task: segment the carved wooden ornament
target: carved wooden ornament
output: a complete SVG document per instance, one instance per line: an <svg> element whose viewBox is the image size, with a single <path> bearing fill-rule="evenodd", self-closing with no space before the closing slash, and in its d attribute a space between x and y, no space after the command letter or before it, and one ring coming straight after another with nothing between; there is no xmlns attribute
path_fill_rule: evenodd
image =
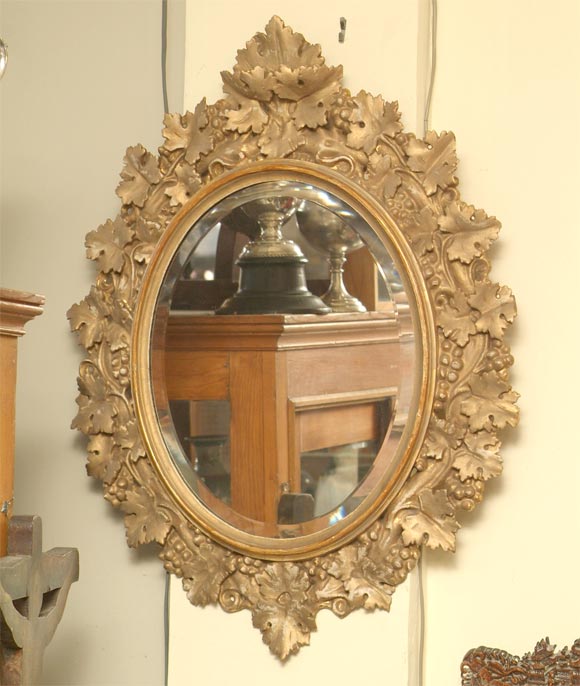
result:
<svg viewBox="0 0 580 686"><path fill-rule="evenodd" d="M575 641L571 647L556 651L556 646L547 638L538 642L532 652L527 653L520 658L503 650L483 647L470 650L464 657L461 667L462 686L514 686L518 684L532 686L577 686L580 682L580 638Z"/></svg>
<svg viewBox="0 0 580 686"><path fill-rule="evenodd" d="M80 365L78 413L72 424L88 436L88 473L104 482L105 498L124 512L128 545L159 542L164 568L182 578L187 597L195 605L219 604L227 613L247 609L273 654L284 660L309 642L318 611L326 607L342 618L357 608L389 610L392 594L416 564L423 545L454 552L459 512L472 510L482 499L485 481L502 473L498 430L518 422L517 395L510 387L507 373L513 361L503 335L517 313L511 290L490 280L486 252L501 230L499 221L460 199L455 173L457 164L454 134L428 132L424 139L403 131L397 104L363 91L353 96L342 84L342 67L327 67L319 49L274 17L238 54L233 71L222 73L225 97L212 105L202 99L193 112L165 116L162 143L156 156L139 145L128 148L117 192L123 203L119 215L86 235L87 255L100 269L89 295L69 310L69 319L88 355ZM427 304L419 322L425 329L423 359L424 395L418 415L411 461L397 490L374 509L355 536L280 559L223 542L204 521L192 521L146 451L135 406L135 384L133 322L141 298L144 279L159 240L178 215L228 174L268 167L318 169L376 205L395 227L419 274L414 294Z"/></svg>

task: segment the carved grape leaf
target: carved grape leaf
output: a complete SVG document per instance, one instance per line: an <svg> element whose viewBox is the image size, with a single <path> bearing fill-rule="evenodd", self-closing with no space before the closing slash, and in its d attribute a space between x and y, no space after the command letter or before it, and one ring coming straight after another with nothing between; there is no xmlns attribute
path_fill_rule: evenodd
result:
<svg viewBox="0 0 580 686"><path fill-rule="evenodd" d="M175 173L174 182L169 185L165 188L165 194L170 197L170 205L175 206L186 204L193 195L201 186L201 179L193 167L187 164L179 163L175 169Z"/></svg>
<svg viewBox="0 0 580 686"><path fill-rule="evenodd" d="M87 472L89 476L100 479L106 484L111 483L121 468L123 461L123 456L120 450L114 444L113 437L107 434L100 433L90 437L87 448L88 453Z"/></svg>
<svg viewBox="0 0 580 686"><path fill-rule="evenodd" d="M291 120L271 119L267 127L258 141L261 152L268 157L281 158L285 157L296 150L299 146L304 144L305 139L297 129L295 123Z"/></svg>
<svg viewBox="0 0 580 686"><path fill-rule="evenodd" d="M91 290L91 294L82 300L79 304L75 304L68 310L67 315L72 330L77 332L82 345L88 350L96 343L101 342L103 334L105 320L96 300L95 299Z"/></svg>
<svg viewBox="0 0 580 686"><path fill-rule="evenodd" d="M322 579L318 576L314 578L314 588L316 596L319 600L332 600L338 598L347 598L347 593L343 581L331 575L327 575Z"/></svg>
<svg viewBox="0 0 580 686"><path fill-rule="evenodd" d="M313 129L326 124L329 110L341 86L342 72L342 67L330 68L326 66L318 67L302 67L297 70L291 70L283 66L276 75L279 82L275 89L278 96L285 99L296 101L296 108L293 114L298 129L306 127Z"/></svg>
<svg viewBox="0 0 580 686"><path fill-rule="evenodd" d="M407 153L409 157L409 166L412 171L423 173L422 183L428 195L433 195L436 191L438 186L443 189L453 184L453 176L458 162L455 149L455 136L449 132L443 132L439 135L432 131L428 131L424 140L420 140L411 134L407 148Z"/></svg>
<svg viewBox="0 0 580 686"><path fill-rule="evenodd" d="M159 221L155 221L141 216L137 216L134 227L136 237L142 242L156 244L163 232L163 230Z"/></svg>
<svg viewBox="0 0 580 686"><path fill-rule="evenodd" d="M501 429L508 425L514 427L518 422L519 410L515 404L519 395L511 389L509 385L492 372L487 372L470 380L469 384L472 394L470 398L461 402L461 412L469 418L469 427L475 431L492 431L493 427Z"/></svg>
<svg viewBox="0 0 580 686"><path fill-rule="evenodd" d="M445 422L436 418L430 423L422 452L423 456L429 456L439 461L448 454L451 449L455 448L458 444L459 440L454 432L450 433L447 428Z"/></svg>
<svg viewBox="0 0 580 686"><path fill-rule="evenodd" d="M202 607L217 602L220 593L221 585L228 574L227 567L223 564L226 553L224 549L212 543L202 543L201 545L191 547L192 557L183 567L184 585L189 600L194 604Z"/></svg>
<svg viewBox="0 0 580 686"><path fill-rule="evenodd" d="M360 577L354 576L344 582L346 588L348 592L350 601L356 606L361 606L368 610L381 609L387 611L391 608L392 596L395 588L373 574L367 577Z"/></svg>
<svg viewBox="0 0 580 686"><path fill-rule="evenodd" d="M235 69L233 74L224 70L221 74L228 93L236 92L247 98L259 100L265 102L270 101L272 97L274 88L277 83L276 77L272 74L267 72L263 66L257 66L249 71L242 71Z"/></svg>
<svg viewBox="0 0 580 686"><path fill-rule="evenodd" d="M87 434L92 434L102 432L110 433L113 431L114 419L118 411L115 402L111 399L106 397L102 398L90 398L84 395L79 395L76 401L79 407L78 413L72 423L70 428L77 428Z"/></svg>
<svg viewBox="0 0 580 686"><path fill-rule="evenodd" d="M342 78L342 66L337 67L319 66L302 66L297 69L291 69L283 64L276 74L277 85L274 89L278 97L289 100L299 101L306 97L317 93L330 87L334 93L339 91Z"/></svg>
<svg viewBox="0 0 580 686"><path fill-rule="evenodd" d="M462 347L466 345L469 339L469 336L477 332L476 326L473 317L473 312L465 295L457 290L453 295L445 298L443 305L438 308L438 323L446 337L450 338Z"/></svg>
<svg viewBox="0 0 580 686"><path fill-rule="evenodd" d="M79 406L78 414L73 421L71 427L78 428L86 434L113 433L114 420L118 413L118 399L114 396L108 396L106 383L100 371L92 363L84 362L81 366L77 383L81 394L76 401Z"/></svg>
<svg viewBox="0 0 580 686"><path fill-rule="evenodd" d="M125 165L121 173L121 181L116 190L117 194L125 204L133 204L138 207L143 207L151 186L156 184L160 181L161 175L158 166L157 158L145 149L142 144L128 148L124 160Z"/></svg>
<svg viewBox="0 0 580 686"><path fill-rule="evenodd" d="M421 209L419 213L414 215L412 223L407 222L404 227L405 233L409 239L419 257L432 250L434 245L433 240L434 233L437 229L437 219L433 212L429 207L426 206Z"/></svg>
<svg viewBox="0 0 580 686"><path fill-rule="evenodd" d="M246 48L238 51L237 56L237 66L242 71L250 71L257 66L262 66L271 71L276 71L282 64L294 69L306 64L320 65L324 63L319 45L312 45L307 42L302 34L294 32L291 28L287 27L279 17L274 16L267 25L264 33L257 33L251 41L246 44Z"/></svg>
<svg viewBox="0 0 580 686"><path fill-rule="evenodd" d="M388 155L382 155L375 153L369 157L368 171L365 177L368 189L381 201L385 202L394 195L402 180L393 167L393 159Z"/></svg>
<svg viewBox="0 0 580 686"><path fill-rule="evenodd" d="M88 233L85 240L86 252L88 259L97 260L100 268L104 273L108 273L112 271L121 272L123 267L125 258L123 249L132 239L133 233L119 215L114 221L108 220L96 230Z"/></svg>
<svg viewBox="0 0 580 686"><path fill-rule="evenodd" d="M136 218L135 227L135 234L138 241L136 246L132 252L132 256L137 262L147 264L149 263L151 256L160 237L162 232L161 226L158 222L147 219L141 216Z"/></svg>
<svg viewBox="0 0 580 686"><path fill-rule="evenodd" d="M351 545L343 548L337 552L328 568L328 572L342 580L349 595L350 602L359 607L363 607L369 610L379 608L389 610L391 603L391 598L394 588L385 582L384 571L368 554L368 550L364 547Z"/></svg>
<svg viewBox="0 0 580 686"><path fill-rule="evenodd" d="M254 627L261 630L264 643L268 645L271 651L283 661L287 660L290 655L297 653L302 646L310 644L310 633L316 629L315 615L307 605L299 615L288 614L282 610L276 611L270 607L259 606L252 614Z"/></svg>
<svg viewBox="0 0 580 686"><path fill-rule="evenodd" d="M190 164L194 164L201 156L207 154L213 149L214 143L209 127L208 129L209 118L207 109L205 97L196 107L193 113L188 111L185 115L175 114L166 114L164 120L165 127L162 134L166 140L164 147L169 151L185 149L185 158Z"/></svg>
<svg viewBox="0 0 580 686"><path fill-rule="evenodd" d="M508 324L513 322L516 315L516 309L515 300L509 288L504 286L500 288L497 284L485 283L477 292L468 299L470 305L481 313L475 324L477 330L481 332L488 332L493 338L501 339Z"/></svg>
<svg viewBox="0 0 580 686"><path fill-rule="evenodd" d="M104 331L104 337L109 345L110 349L114 352L119 350L128 348L130 344L130 332L126 327L119 323L114 321L107 321Z"/></svg>
<svg viewBox="0 0 580 686"><path fill-rule="evenodd" d="M258 602L260 595L260 591L258 586L255 582L254 577L237 571L236 571L224 580L218 600L223 609L228 612L236 612L245 609L251 609Z"/></svg>
<svg viewBox="0 0 580 686"><path fill-rule="evenodd" d="M227 100L231 108L226 111L227 122L225 126L227 130L243 133L251 131L256 134L261 133L264 129L265 124L268 122L268 116L259 101L251 99L236 93L232 92Z"/></svg>
<svg viewBox="0 0 580 686"><path fill-rule="evenodd" d="M474 434L467 434L460 448L455 452L454 467L459 470L460 478L464 480L472 477L478 479L486 480L500 475L502 471L502 460L498 452L501 445L496 436L486 431L481 431Z"/></svg>
<svg viewBox="0 0 580 686"><path fill-rule="evenodd" d="M488 250L491 244L498 237L501 225L495 217L488 217L483 210L475 210L473 206L453 202L446 207L444 215L439 220L439 225L444 233L450 234L450 239L447 243L447 254L451 260L459 260L464 263L468 263Z"/></svg>
<svg viewBox="0 0 580 686"><path fill-rule="evenodd" d="M423 491L417 498L419 506L415 509L410 509L402 513L401 522L403 530L403 542L407 545L413 544L420 545L424 544L432 549L441 548L446 551L455 551L455 534L460 525L454 519L454 508L448 499L446 490L437 491Z"/></svg>
<svg viewBox="0 0 580 686"><path fill-rule="evenodd" d="M128 459L135 461L140 458L147 456L141 438L136 420L132 419L121 426L115 431L114 436L115 443L121 447Z"/></svg>
<svg viewBox="0 0 580 686"><path fill-rule="evenodd" d="M311 583L303 567L297 564L280 564L273 563L266 566L263 571L255 575L255 579L261 590L261 597L252 614L253 625L261 630L265 642L273 653L285 660L292 654L297 652L302 645L309 645L310 633L316 629L315 614L314 607L308 593Z"/></svg>
<svg viewBox="0 0 580 686"><path fill-rule="evenodd" d="M393 137L402 130L403 126L400 121L400 115L397 102L385 102L381 96L373 96L365 91L361 91L354 99L356 106L349 119L353 124L347 138L348 144L356 149L362 149L369 155L374 151L379 141L385 136Z"/></svg>
<svg viewBox="0 0 580 686"><path fill-rule="evenodd" d="M171 527L170 518L167 512L158 506L156 494L148 488L140 486L126 493L126 498L121 504L122 510L126 513L125 520L128 546L136 547L142 544L155 541L159 543L163 543Z"/></svg>

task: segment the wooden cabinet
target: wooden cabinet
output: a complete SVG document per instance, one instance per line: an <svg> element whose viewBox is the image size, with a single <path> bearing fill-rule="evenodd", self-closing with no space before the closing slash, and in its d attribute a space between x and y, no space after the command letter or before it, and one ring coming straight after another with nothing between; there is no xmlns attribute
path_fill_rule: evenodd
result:
<svg viewBox="0 0 580 686"><path fill-rule="evenodd" d="M44 296L0 287L0 377L2 385L0 396L0 539L0 556L6 555L8 522L12 512L12 502L14 475L15 400L16 384L17 350L18 338L25 334L24 327L26 323L43 312Z"/></svg>
<svg viewBox="0 0 580 686"><path fill-rule="evenodd" d="M378 438L387 430L378 419L377 406L396 395L400 369L400 350L398 325L394 314L373 312L360 314L296 315L219 316L186 312L173 312L169 319L165 355L167 393L170 400L226 400L230 407L229 429L232 509L248 517L265 522L276 522L279 497L284 487L295 493L300 492L300 454L308 451Z"/></svg>

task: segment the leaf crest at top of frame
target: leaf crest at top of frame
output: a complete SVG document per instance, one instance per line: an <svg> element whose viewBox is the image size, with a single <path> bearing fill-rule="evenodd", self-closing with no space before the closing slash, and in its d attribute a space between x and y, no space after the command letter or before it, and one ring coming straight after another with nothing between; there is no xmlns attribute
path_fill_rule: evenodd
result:
<svg viewBox="0 0 580 686"><path fill-rule="evenodd" d="M324 64L320 45L315 45L308 43L302 34L295 32L278 17L274 16L266 26L265 33L259 32L247 43L245 48L238 51L236 69L243 71L250 71L256 67L262 66L271 71L277 71L282 64L294 69L304 64L320 65Z"/></svg>

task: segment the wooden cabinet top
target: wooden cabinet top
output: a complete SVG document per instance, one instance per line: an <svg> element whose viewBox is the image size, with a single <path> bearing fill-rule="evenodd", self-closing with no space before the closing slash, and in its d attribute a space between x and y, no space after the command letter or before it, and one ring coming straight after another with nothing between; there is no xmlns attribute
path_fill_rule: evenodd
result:
<svg viewBox="0 0 580 686"><path fill-rule="evenodd" d="M398 336L397 316L394 312L377 312L317 315L268 314L264 315L220 315L175 311L170 313L167 334L167 349L260 350L283 350L348 345L359 345L397 340Z"/></svg>

